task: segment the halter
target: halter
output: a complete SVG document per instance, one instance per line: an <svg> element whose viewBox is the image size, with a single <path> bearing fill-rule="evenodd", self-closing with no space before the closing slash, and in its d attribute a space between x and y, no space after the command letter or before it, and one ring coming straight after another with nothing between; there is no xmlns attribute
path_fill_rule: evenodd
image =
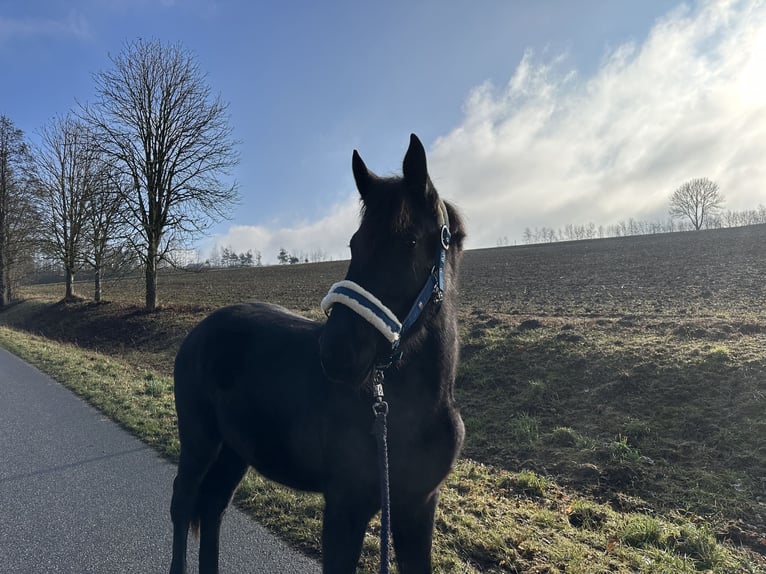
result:
<svg viewBox="0 0 766 574"><path fill-rule="evenodd" d="M323 311L328 315L332 306L336 303L343 304L376 328L389 342L393 353L398 349L401 339L418 319L427 304L432 300L436 303L442 303L445 286L446 253L449 248L451 237L448 214L444 201L438 200L437 219L440 229L440 247L437 261L405 318L402 321L374 295L353 281L345 280L333 284L320 304Z"/></svg>

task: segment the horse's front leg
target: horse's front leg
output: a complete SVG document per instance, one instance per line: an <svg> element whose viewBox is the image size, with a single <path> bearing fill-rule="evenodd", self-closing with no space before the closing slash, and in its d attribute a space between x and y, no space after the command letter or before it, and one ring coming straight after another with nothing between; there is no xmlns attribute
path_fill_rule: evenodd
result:
<svg viewBox="0 0 766 574"><path fill-rule="evenodd" d="M438 492L434 492L423 499L416 500L396 501L391 511L391 526L396 558L400 574L431 574L431 551L435 512L438 501Z"/></svg>
<svg viewBox="0 0 766 574"><path fill-rule="evenodd" d="M361 552L366 526L378 508L368 502L355 497L342 487L329 489L325 494L325 503L322 536L323 574L354 574Z"/></svg>

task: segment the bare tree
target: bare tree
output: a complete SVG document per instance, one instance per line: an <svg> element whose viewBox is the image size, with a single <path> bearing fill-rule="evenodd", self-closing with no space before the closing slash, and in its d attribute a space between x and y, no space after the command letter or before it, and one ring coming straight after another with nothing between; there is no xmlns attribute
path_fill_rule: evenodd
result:
<svg viewBox="0 0 766 574"><path fill-rule="evenodd" d="M97 98L93 105L83 107L83 115L98 131L103 153L130 179L131 188L125 199L136 233L137 247L142 255L146 279L145 303L149 310L157 306L157 271L159 262L173 245L183 245L183 240L203 232L214 222L224 218L237 198L236 183L223 183L221 176L227 176L238 161L231 129L228 124L227 106L218 97L214 98L193 56L179 45L152 41L137 40L126 45L122 53L112 58L113 69L95 75Z"/></svg>
<svg viewBox="0 0 766 574"><path fill-rule="evenodd" d="M113 248L118 241L124 238L120 232L124 224L124 198L130 184L106 163L102 163L99 168L94 181L94 188L89 198L87 209L87 236L89 247L85 252L85 258L92 268L94 273L94 300L98 302L102 301L102 281L104 271L110 257L120 253L119 249Z"/></svg>
<svg viewBox="0 0 766 574"><path fill-rule="evenodd" d="M0 307L7 305L14 299L14 286L19 277L21 263L26 253L31 258L36 220L32 189L27 178L31 162L31 156L22 132L6 115L0 115Z"/></svg>
<svg viewBox="0 0 766 574"><path fill-rule="evenodd" d="M708 218L721 209L723 202L723 198L719 192L718 184L706 178L697 178L684 183L671 194L669 214L675 218L687 218L695 230L700 230Z"/></svg>
<svg viewBox="0 0 766 574"><path fill-rule="evenodd" d="M83 242L89 206L95 188L99 165L92 132L85 124L70 115L53 120L41 130L39 149L35 152L36 172L40 190L40 208L43 218L41 232L45 250L61 262L65 273L66 288L65 299L75 298L74 284L75 273L83 265Z"/></svg>

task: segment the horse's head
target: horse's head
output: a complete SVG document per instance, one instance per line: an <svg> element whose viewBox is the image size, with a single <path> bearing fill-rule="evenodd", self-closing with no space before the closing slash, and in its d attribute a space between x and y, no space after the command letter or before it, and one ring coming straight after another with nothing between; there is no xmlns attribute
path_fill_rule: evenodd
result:
<svg viewBox="0 0 766 574"><path fill-rule="evenodd" d="M357 385L365 381L376 365L392 357L392 350L400 345L396 323L401 331L401 343L403 351L440 307L429 303L431 296L429 289L442 287L447 293L451 289L464 235L462 224L455 210L440 199L428 175L425 150L414 133L404 159L402 177L382 178L370 172L355 150L352 163L354 177L362 202L361 224L350 240L351 259L345 281L335 285L323 302L325 310L332 309L320 340L320 358L325 374L334 381ZM411 312L420 297L422 314ZM443 276L439 277L439 259L442 258ZM449 232L444 236L445 226Z"/></svg>

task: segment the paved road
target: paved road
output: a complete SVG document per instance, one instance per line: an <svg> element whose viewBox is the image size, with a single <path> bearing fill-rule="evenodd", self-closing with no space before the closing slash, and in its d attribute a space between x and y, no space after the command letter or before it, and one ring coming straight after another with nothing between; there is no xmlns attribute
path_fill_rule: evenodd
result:
<svg viewBox="0 0 766 574"><path fill-rule="evenodd" d="M150 449L51 379L0 348L0 572L7 574L164 573L169 569L171 540L169 506L174 467L160 458ZM236 509L230 508L224 520L221 545L221 573L316 574L321 570L316 563L294 552ZM196 572L196 558L190 552L191 572Z"/></svg>

